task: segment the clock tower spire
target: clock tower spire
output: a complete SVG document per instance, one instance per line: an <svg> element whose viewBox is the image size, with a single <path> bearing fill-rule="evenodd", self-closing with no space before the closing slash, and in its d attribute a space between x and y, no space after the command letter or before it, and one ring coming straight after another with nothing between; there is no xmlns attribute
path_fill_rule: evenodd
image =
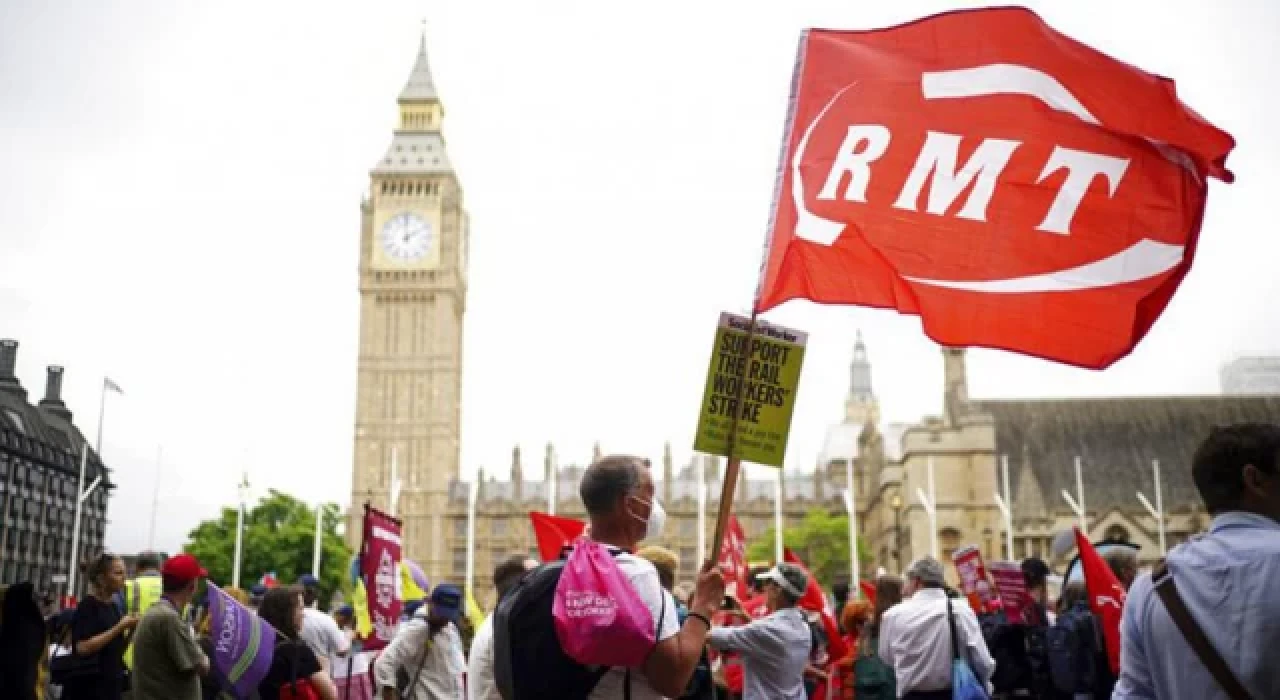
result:
<svg viewBox="0 0 1280 700"><path fill-rule="evenodd" d="M443 106L430 69L424 32L406 84L397 97L398 118L387 149L371 169L369 192L361 206L359 261L360 326L354 459L349 539L358 546L363 501L373 492L373 506L386 507L391 451L396 450L399 473L404 485L397 512L403 521L402 540L405 556L421 564L431 580L448 580L456 573L448 569L446 518L449 483L459 477L460 405L463 321L466 298L466 251L470 227L461 185L448 156L442 130Z"/></svg>

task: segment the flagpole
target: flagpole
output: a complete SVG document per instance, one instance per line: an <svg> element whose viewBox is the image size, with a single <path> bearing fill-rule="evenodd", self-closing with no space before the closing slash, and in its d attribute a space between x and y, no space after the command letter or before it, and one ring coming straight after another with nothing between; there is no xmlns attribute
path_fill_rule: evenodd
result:
<svg viewBox="0 0 1280 700"><path fill-rule="evenodd" d="M916 495L927 515L930 527L930 539L931 555L937 560L938 554L937 530L936 495L934 476L934 462L931 456L927 462L927 479L928 495L923 489L917 488Z"/></svg>
<svg viewBox="0 0 1280 700"><path fill-rule="evenodd" d="M856 599L860 598L860 563L858 553L858 528L856 506L856 498L857 494L854 476L854 455L851 453L848 459L846 473L848 487L845 496L849 522L851 569L851 575L850 594Z"/></svg>
<svg viewBox="0 0 1280 700"><path fill-rule="evenodd" d="M1009 479L1008 460L1008 455L1001 455L1001 465L1002 493L996 493L995 498L997 505L1001 511L1005 526L1006 554L1005 559L1012 561L1015 557L1014 550L1013 525Z"/></svg>
<svg viewBox="0 0 1280 700"><path fill-rule="evenodd" d="M324 510L323 502L316 506L316 523L314 537L313 554L312 575L318 579L320 575L320 571L322 548L322 534Z"/></svg>
<svg viewBox="0 0 1280 700"><path fill-rule="evenodd" d="M75 590L80 532L80 527L82 515L84 488L89 447L87 440L82 447L82 455L80 461L76 508L74 515L73 533L69 559L69 569L67 583L67 595L75 595Z"/></svg>
<svg viewBox="0 0 1280 700"><path fill-rule="evenodd" d="M1137 492L1136 496L1157 524L1158 538L1161 556L1167 551L1166 542L1165 521L1163 507L1160 466L1158 460L1153 460L1153 467L1156 503L1154 507L1142 492Z"/></svg>
<svg viewBox="0 0 1280 700"><path fill-rule="evenodd" d="M1075 476L1077 491L1078 503L1080 507L1079 517L1082 532L1088 535L1087 516L1087 509L1083 487L1082 476L1082 463L1081 459L1078 455L1074 461Z"/></svg>
<svg viewBox="0 0 1280 700"><path fill-rule="evenodd" d="M558 460L553 446L550 458L549 470L547 478L548 500L547 511L551 516L556 514L558 482Z"/></svg>
<svg viewBox="0 0 1280 700"><path fill-rule="evenodd" d="M158 446L157 450L156 467L156 475L153 490L153 496L151 512L151 518L148 539L148 550L154 553L155 549L154 540L158 508L160 489L160 483L162 472L163 446Z"/></svg>
<svg viewBox="0 0 1280 700"><path fill-rule="evenodd" d="M398 498L400 494L401 486L398 474L398 449L394 445L391 450L390 478L389 491L389 501L388 513L392 518L396 517Z"/></svg>
<svg viewBox="0 0 1280 700"><path fill-rule="evenodd" d="M708 486L706 482L705 469L706 455L697 455L695 459L696 464L697 492L697 562L705 562L706 552L706 509L708 494Z"/></svg>
<svg viewBox="0 0 1280 700"><path fill-rule="evenodd" d="M776 474L775 485L775 540L776 562L784 562L783 510L783 500L784 496L783 491L782 469L780 466Z"/></svg>
<svg viewBox="0 0 1280 700"><path fill-rule="evenodd" d="M240 584L242 549L244 524L247 494L249 486L247 478L247 471L242 476L242 481L237 486L238 505L236 531L234 545L232 586L238 588Z"/></svg>
<svg viewBox="0 0 1280 700"><path fill-rule="evenodd" d="M478 479L473 479L471 485L469 496L466 541L465 589L469 595L474 595L475 536L476 512L478 498L479 484Z"/></svg>
<svg viewBox="0 0 1280 700"><path fill-rule="evenodd" d="M939 555L938 548L937 515L937 499L936 495L934 463L932 456L928 462L928 483L930 502L931 506L930 510L931 528L930 534L932 555L936 560Z"/></svg>
<svg viewBox="0 0 1280 700"><path fill-rule="evenodd" d="M1158 530L1159 542L1162 557L1167 552L1166 539L1166 529L1163 505L1160 464L1158 460L1153 460L1154 481L1156 494L1156 504L1159 515L1159 525Z"/></svg>
<svg viewBox="0 0 1280 700"><path fill-rule="evenodd" d="M95 450L101 457L101 452L103 436L103 429L105 413L105 403L107 392L107 378L104 376L100 394L100 409L98 419L97 433L95 445Z"/></svg>

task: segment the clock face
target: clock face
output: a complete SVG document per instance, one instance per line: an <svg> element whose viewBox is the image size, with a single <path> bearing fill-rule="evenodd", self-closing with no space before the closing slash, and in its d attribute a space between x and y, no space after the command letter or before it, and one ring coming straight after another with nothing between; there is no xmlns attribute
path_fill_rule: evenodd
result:
<svg viewBox="0 0 1280 700"><path fill-rule="evenodd" d="M431 248L433 232L429 223L413 213L403 212L390 217L384 224L380 235L381 243L384 252L390 259L402 262L415 262L423 259Z"/></svg>

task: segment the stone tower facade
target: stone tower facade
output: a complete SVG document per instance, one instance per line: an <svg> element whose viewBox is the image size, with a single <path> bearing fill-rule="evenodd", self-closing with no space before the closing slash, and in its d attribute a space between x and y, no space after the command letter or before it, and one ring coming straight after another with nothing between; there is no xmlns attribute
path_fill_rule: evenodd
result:
<svg viewBox="0 0 1280 700"><path fill-rule="evenodd" d="M462 188L450 162L441 130L444 110L429 68L424 37L408 80L398 99L398 123L386 152L371 170L369 191L361 205L359 271L360 317L357 402L349 540L358 547L363 503L391 510L404 520L403 541L406 556L419 563L434 582L444 574L447 557L443 519L450 483L458 478L463 317L466 306L468 225ZM390 504L392 461L400 486L398 503Z"/></svg>

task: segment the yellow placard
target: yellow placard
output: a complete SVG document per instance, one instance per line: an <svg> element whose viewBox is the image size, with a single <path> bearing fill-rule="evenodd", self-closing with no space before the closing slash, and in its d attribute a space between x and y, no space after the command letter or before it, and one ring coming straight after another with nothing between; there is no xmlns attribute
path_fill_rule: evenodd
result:
<svg viewBox="0 0 1280 700"><path fill-rule="evenodd" d="M782 467L807 338L804 332L758 321L748 349L746 345L751 319L723 312L718 325L701 407L694 447L698 451L776 467ZM729 435L735 412L738 418L733 453L729 454Z"/></svg>

